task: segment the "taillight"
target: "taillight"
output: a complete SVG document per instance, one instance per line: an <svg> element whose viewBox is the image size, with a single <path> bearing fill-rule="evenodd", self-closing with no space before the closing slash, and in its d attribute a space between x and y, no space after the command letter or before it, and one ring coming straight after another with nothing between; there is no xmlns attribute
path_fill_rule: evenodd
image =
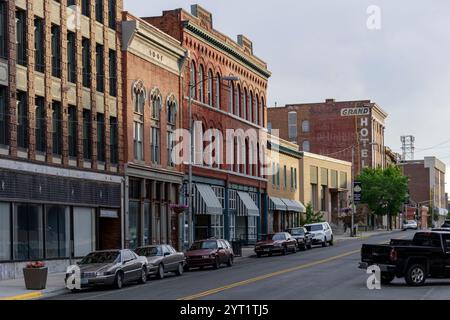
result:
<svg viewBox="0 0 450 320"><path fill-rule="evenodd" d="M392 261L396 261L397 259L397 251L394 249L392 249L390 253L390 260Z"/></svg>

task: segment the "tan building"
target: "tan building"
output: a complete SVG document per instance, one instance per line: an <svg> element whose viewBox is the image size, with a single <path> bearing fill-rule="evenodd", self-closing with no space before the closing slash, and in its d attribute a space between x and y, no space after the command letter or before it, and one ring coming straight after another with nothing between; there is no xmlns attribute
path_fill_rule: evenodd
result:
<svg viewBox="0 0 450 320"><path fill-rule="evenodd" d="M315 212L321 211L324 215L324 219L335 227L339 225L339 216L343 208L348 207L351 185L352 163L307 152L302 152L303 156L300 160L300 201L306 205L311 204Z"/></svg>
<svg viewBox="0 0 450 320"><path fill-rule="evenodd" d="M301 219L301 213L307 212L304 206L300 201L300 188L299 181L301 152L298 145L281 139L269 139L268 148L268 155L272 168L272 175L269 176L268 185L269 207L267 221L267 232L269 233L285 231L286 229L299 226Z"/></svg>

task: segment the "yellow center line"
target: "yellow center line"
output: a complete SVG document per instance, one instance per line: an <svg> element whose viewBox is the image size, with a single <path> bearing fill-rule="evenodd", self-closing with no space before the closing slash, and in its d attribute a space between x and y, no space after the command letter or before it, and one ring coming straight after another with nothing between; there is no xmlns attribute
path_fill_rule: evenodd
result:
<svg viewBox="0 0 450 320"><path fill-rule="evenodd" d="M295 267L263 275L252 278L213 289L196 294L177 299L178 300L193 300L197 299L211 295L216 294L223 291L242 286L284 274L308 268L343 258L360 252L360 249L349 252L325 259L324 259L305 264Z"/></svg>

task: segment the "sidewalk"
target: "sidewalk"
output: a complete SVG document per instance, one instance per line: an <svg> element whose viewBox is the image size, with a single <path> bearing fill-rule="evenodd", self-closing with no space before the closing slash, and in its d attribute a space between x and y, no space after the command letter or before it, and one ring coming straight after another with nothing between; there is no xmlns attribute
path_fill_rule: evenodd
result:
<svg viewBox="0 0 450 320"><path fill-rule="evenodd" d="M368 231L358 232L356 237L351 237L350 235L350 231L344 234L340 235L334 235L334 240L338 242L340 241L349 240L360 240L369 238L373 236L384 234L388 234L392 233L396 231L401 231L398 229L397 229L390 231L384 230Z"/></svg>
<svg viewBox="0 0 450 320"><path fill-rule="evenodd" d="M65 273L55 273L48 275L47 288L41 291L37 290L27 290L25 287L25 283L23 278L8 280L0 281L0 300L27 300L41 298L45 296L48 296L63 292L66 290L64 282Z"/></svg>

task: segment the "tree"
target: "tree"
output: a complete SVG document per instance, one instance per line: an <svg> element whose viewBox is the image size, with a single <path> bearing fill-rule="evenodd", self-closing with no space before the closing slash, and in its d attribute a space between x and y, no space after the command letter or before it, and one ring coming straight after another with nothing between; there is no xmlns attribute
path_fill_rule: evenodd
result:
<svg viewBox="0 0 450 320"><path fill-rule="evenodd" d="M367 168L363 169L362 173L357 178L362 184L362 203L367 204L372 213L376 215L383 216L387 215L388 219L389 229L391 229L391 216L396 216L401 210L403 205L407 199L408 189L408 178L403 175L398 167L392 166L385 169L376 168L376 169Z"/></svg>
<svg viewBox="0 0 450 320"><path fill-rule="evenodd" d="M306 219L304 224L308 224L315 223L324 222L323 215L323 214L319 212L315 212L311 203L308 203L306 207Z"/></svg>

